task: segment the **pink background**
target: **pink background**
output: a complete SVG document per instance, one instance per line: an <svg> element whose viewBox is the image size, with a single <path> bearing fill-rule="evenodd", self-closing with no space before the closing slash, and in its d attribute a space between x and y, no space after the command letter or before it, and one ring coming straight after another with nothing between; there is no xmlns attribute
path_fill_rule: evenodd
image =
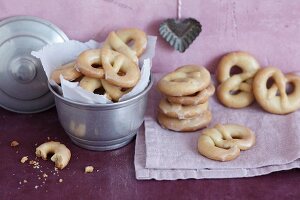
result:
<svg viewBox="0 0 300 200"><path fill-rule="evenodd" d="M229 51L240 50L248 51L256 57L262 66L271 65L278 67L285 71L300 71L300 0L233 0L182 0L182 17L193 17L200 21L204 30L184 54L180 53L168 46L166 42L159 38L153 63L153 72L169 71L185 64L195 64L204 65L213 72L220 57ZM160 23L167 18L176 18L177 0L153 0L149 1L127 0L55 0L50 1L32 0L0 0L0 19L16 15L31 15L40 17L48 20L60 27L70 38L82 41L93 39L100 41L105 39L106 35L112 30L124 27L138 27L152 35L158 35L158 28Z"/></svg>

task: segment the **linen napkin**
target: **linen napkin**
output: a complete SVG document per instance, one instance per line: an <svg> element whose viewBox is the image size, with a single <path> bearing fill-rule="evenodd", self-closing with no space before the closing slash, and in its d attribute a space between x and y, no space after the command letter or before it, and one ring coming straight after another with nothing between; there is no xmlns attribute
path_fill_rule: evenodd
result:
<svg viewBox="0 0 300 200"><path fill-rule="evenodd" d="M211 98L209 102L213 117L212 121L208 127L211 127L218 123L224 124L229 123L241 124L253 130L256 135L256 144L250 149L246 151L242 151L239 157L233 161L225 162L214 161L206 158L199 154L197 148L197 140L202 130L190 133L183 133L171 131L161 128L156 119L157 109L161 96L155 86L162 74L154 74L155 82L154 86L150 92L149 98L148 109L145 117L144 128L141 128L136 140L135 162L136 176L137 179L146 179L169 180L184 179L193 178L197 179L208 178L223 178L246 177L262 175L281 170L287 170L293 168L300 168L300 111L295 112L287 115L275 115L266 112L256 103L246 108L240 109L232 109L225 107L218 102L215 95Z"/></svg>

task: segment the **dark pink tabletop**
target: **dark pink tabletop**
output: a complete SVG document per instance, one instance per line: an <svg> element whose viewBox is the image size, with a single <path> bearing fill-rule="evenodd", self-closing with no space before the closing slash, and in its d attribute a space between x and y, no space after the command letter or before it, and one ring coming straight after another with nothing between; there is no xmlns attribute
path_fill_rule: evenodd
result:
<svg viewBox="0 0 300 200"><path fill-rule="evenodd" d="M267 175L251 178L230 179L200 180L158 181L153 180L143 181L136 181L133 161L135 141L122 148L117 150L105 152L97 152L85 150L73 144L64 132L58 121L55 107L49 110L38 114L17 114L0 108L0 199L6 200L11 199L300 199L300 192L299 188L300 180L300 169L278 172ZM72 151L72 157L70 162L64 170L55 171L53 162L43 160L35 157L35 150L36 146L48 140L55 140L63 143ZM89 174L84 173L84 168L89 165L95 166L94 172ZM19 146L11 148L10 143L14 140L19 141ZM20 161L23 156L28 156L28 161L23 164ZM39 163L36 166L29 164L30 159Z"/></svg>

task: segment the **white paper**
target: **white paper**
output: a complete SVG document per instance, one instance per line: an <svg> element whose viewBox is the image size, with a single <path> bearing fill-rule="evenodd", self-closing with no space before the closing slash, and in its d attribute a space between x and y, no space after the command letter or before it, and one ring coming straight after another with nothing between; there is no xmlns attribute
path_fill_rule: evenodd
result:
<svg viewBox="0 0 300 200"><path fill-rule="evenodd" d="M71 82L64 79L61 75L61 87L53 81L49 80L52 72L58 67L75 60L81 52L90 49L100 48L103 45L93 40L83 43L75 40L71 40L63 43L57 43L45 46L38 51L34 51L30 54L40 59L44 70L49 81L52 86L57 88L62 93L64 97L81 103L96 104L113 103L104 95L94 94L94 93L87 91L80 87L78 82ZM148 85L151 72L152 63L151 61L155 54L156 36L148 36L148 43L145 51L139 60L139 66L141 70L141 77L136 86L128 93L121 98L120 101L126 100L136 95L144 90Z"/></svg>
<svg viewBox="0 0 300 200"><path fill-rule="evenodd" d="M79 82L71 82L64 79L62 75L60 75L61 85L64 97L65 97L74 101L91 104L100 103L104 104L105 103L113 103L103 95L98 95L83 89L79 86Z"/></svg>

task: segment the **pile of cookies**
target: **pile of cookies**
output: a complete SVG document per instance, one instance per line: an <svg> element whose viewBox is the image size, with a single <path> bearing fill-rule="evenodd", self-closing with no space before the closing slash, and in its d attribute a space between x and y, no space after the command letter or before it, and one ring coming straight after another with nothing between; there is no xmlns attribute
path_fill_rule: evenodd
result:
<svg viewBox="0 0 300 200"><path fill-rule="evenodd" d="M217 90L217 96L220 102L227 107L236 108L243 108L249 105L256 100L261 107L266 111L275 114L287 114L300 109L300 77L295 74L283 74L279 69L272 67L261 68L255 58L251 55L245 52L231 52L222 57L217 67L216 76L219 83ZM232 73L234 67L238 67L241 71L238 73Z"/></svg>
<svg viewBox="0 0 300 200"><path fill-rule="evenodd" d="M92 49L84 51L78 56L76 60L63 66L57 68L51 75L51 79L60 85L60 74L68 81L79 81L79 85L84 89L90 92L104 95L109 99L115 102L119 100L122 96L130 91L136 85L140 78L141 73L138 64L138 59L142 54L146 48L147 44L147 36L142 30L131 28L133 29L124 29L116 31L112 31L108 36L101 49Z"/></svg>
<svg viewBox="0 0 300 200"><path fill-rule="evenodd" d="M209 105L208 101L210 96L214 94L215 89L211 81L211 77L209 71L205 68L201 66L191 65L185 65L166 75L160 79L157 86L160 91L164 95L159 104L158 121L163 128L175 131L194 131L206 127L210 122L212 118L212 115L209 109Z"/></svg>

